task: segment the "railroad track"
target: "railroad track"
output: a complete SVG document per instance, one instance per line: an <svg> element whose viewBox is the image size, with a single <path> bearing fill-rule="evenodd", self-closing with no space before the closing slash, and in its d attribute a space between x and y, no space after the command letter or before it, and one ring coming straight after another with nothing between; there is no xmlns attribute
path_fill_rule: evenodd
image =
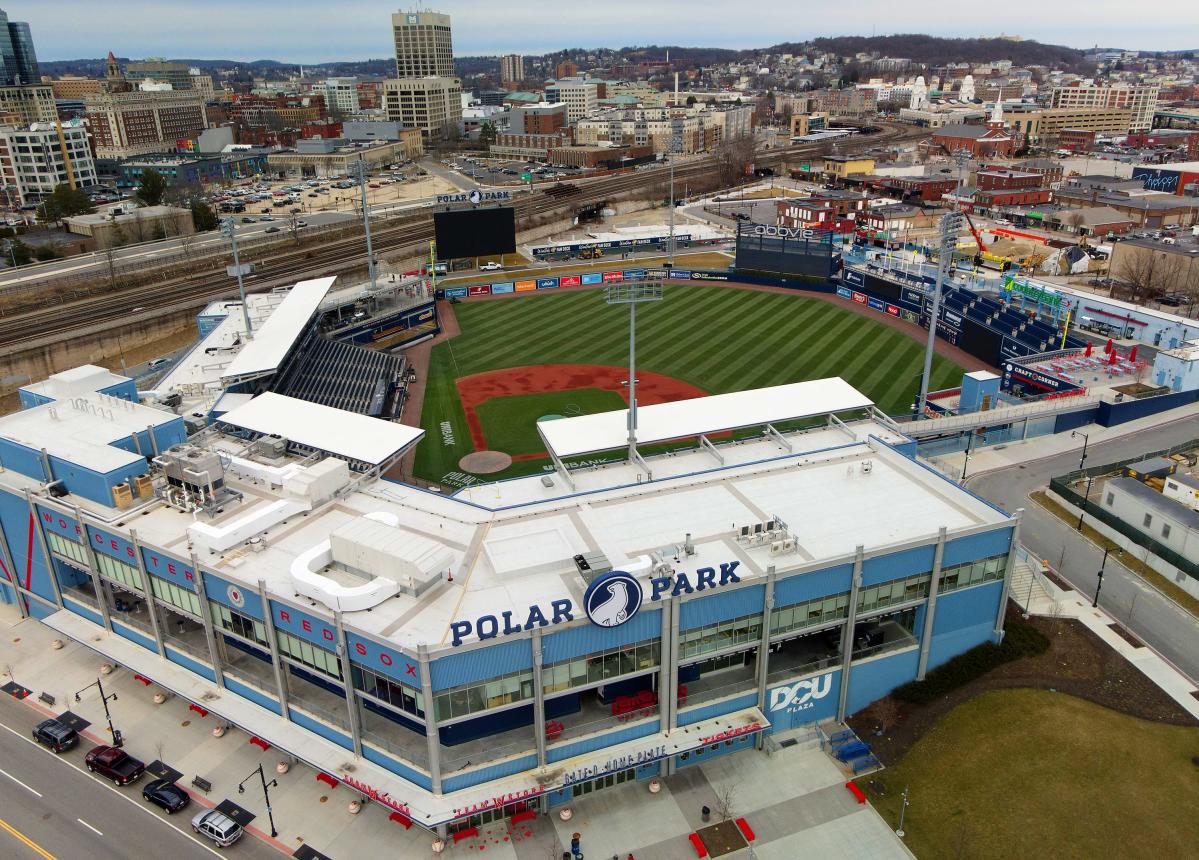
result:
<svg viewBox="0 0 1199 860"><path fill-rule="evenodd" d="M154 308L198 307L231 294L231 282L214 270L165 279L158 283L80 299L57 306L0 318L0 348L20 348L20 344L57 335L59 340ZM333 240L315 248L280 251L255 261L255 272L246 288L257 293L290 284L304 277L335 273L361 265L364 251L361 234ZM577 211L628 191L666 184L666 175L632 173L574 184L579 192L560 199L543 193L515 202L517 221L560 211ZM422 248L433 236L432 217L424 213L405 218L402 223L377 228L371 233L376 254ZM828 142L776 150L755 157L755 165L772 165L789 158L817 156L828 150ZM711 157L675 167L675 183L710 174L714 166ZM868 139L872 146L919 135L901 127L892 127Z"/></svg>

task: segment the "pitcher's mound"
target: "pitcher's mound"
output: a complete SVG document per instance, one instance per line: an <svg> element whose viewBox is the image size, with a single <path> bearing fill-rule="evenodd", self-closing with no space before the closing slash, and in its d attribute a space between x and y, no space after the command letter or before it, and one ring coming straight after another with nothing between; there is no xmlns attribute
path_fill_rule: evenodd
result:
<svg viewBox="0 0 1199 860"><path fill-rule="evenodd" d="M460 459L459 466L463 471L476 474L488 474L500 472L509 467L512 462L512 457L508 454L499 451L483 450L470 453Z"/></svg>

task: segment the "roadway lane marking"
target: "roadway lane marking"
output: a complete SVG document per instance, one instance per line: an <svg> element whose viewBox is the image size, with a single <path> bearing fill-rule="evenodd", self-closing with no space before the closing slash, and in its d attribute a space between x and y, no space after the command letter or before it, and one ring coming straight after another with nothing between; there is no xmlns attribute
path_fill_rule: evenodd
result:
<svg viewBox="0 0 1199 860"><path fill-rule="evenodd" d="M56 856L47 851L2 819L0 819L0 828L9 834L45 860L57 860Z"/></svg>
<svg viewBox="0 0 1199 860"><path fill-rule="evenodd" d="M103 833L96 828L80 818L77 818L77 822L79 823L93 832L98 836L103 836Z"/></svg>
<svg viewBox="0 0 1199 860"><path fill-rule="evenodd" d="M25 783L0 768L0 774L1 774L24 788L39 798L43 796L42 794Z"/></svg>

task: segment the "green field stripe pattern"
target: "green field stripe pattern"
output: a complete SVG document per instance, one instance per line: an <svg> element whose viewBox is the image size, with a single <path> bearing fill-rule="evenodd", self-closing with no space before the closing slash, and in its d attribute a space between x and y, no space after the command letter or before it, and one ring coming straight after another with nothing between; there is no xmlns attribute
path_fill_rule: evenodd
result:
<svg viewBox="0 0 1199 860"><path fill-rule="evenodd" d="M880 322L810 296L693 285L667 285L664 301L641 305L638 310L638 367L687 381L713 394L839 375L873 399L885 413L906 413L914 398L923 361L923 344ZM599 290L463 303L454 306L463 334L434 348L430 385L440 396L426 397L422 424L430 436L419 448L444 448L436 457L418 449L417 474L435 481L457 467L457 459L469 450L470 440L464 424L457 430L462 406L446 402L439 393L455 393L431 378L439 374L469 375L503 368L542 364L624 365L628 359L628 312L626 306L607 306ZM932 390L959 385L963 368L936 355L931 384ZM456 446L441 445L441 421L450 420L455 429ZM521 472L534 470L531 465L521 464Z"/></svg>

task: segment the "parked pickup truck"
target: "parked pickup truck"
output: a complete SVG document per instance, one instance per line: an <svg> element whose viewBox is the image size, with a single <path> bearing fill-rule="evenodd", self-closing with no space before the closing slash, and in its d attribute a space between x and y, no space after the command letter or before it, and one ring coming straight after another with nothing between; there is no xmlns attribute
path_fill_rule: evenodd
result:
<svg viewBox="0 0 1199 860"><path fill-rule="evenodd" d="M128 785L139 779L145 770L144 763L130 756L120 748L102 745L94 748L85 755L85 764L88 770L110 779L118 786Z"/></svg>

